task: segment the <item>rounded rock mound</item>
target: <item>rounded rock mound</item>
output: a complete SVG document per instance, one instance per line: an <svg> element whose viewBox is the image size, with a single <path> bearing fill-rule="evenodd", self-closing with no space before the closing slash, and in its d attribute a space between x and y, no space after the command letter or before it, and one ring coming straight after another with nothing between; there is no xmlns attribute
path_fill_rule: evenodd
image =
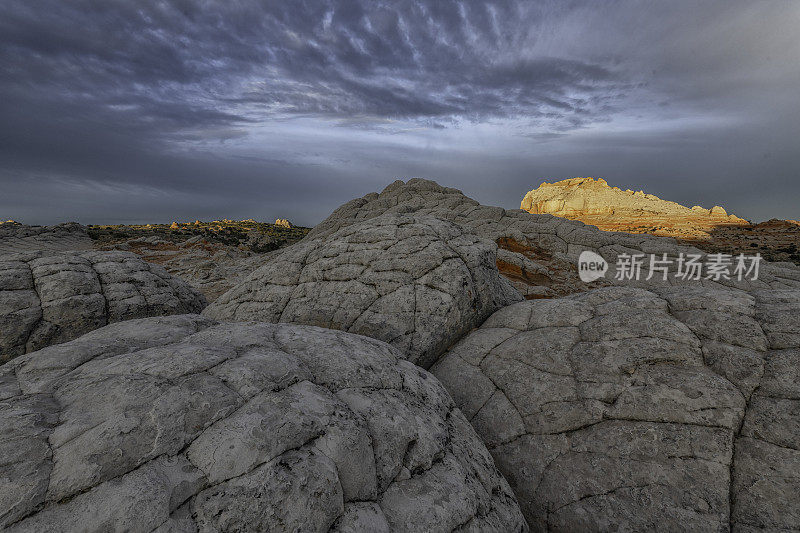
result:
<svg viewBox="0 0 800 533"><path fill-rule="evenodd" d="M650 291L615 286L554 300L527 301L503 308L451 349L431 368L484 440L515 493L533 530L561 531L644 530L651 531L800 530L800 439L800 290L744 291L678 287Z"/></svg>
<svg viewBox="0 0 800 533"><path fill-rule="evenodd" d="M53 226L33 226L21 224L11 221L0 223L0 254L23 253L41 251L47 251L52 252L74 250L88 250L92 248L92 241L87 232L85 227L75 222L64 223Z"/></svg>
<svg viewBox="0 0 800 533"><path fill-rule="evenodd" d="M753 291L765 289L800 289L800 268L790 263L761 262L758 277L708 279L678 278L676 269L680 255L699 255L701 263L712 262L714 258L695 247L679 243L672 237L602 231L579 221L543 214L532 214L522 210L506 210L500 207L482 205L455 189L443 187L432 181L415 178L404 182L397 180L379 193L372 193L345 203L309 232L305 239L322 239L347 226L386 214L425 215L451 221L464 227L466 231L495 242L519 263L529 259L538 264L542 274L534 273L534 277L519 276L516 268L501 270L529 297L560 295L596 288L599 283L588 286L580 280L575 267L582 251L591 251L601 256L612 266L627 255L642 254L657 257L667 254L671 263L668 285L699 285ZM615 285L651 287L660 277L658 271L652 280L644 281L649 269L645 260L641 280L619 279L611 271L605 281ZM783 231L785 244L796 238L795 233Z"/></svg>
<svg viewBox="0 0 800 533"><path fill-rule="evenodd" d="M196 314L117 322L72 341L19 357L0 368L0 528L16 531L75 530L90 524L95 529L125 531L516 531L528 530L514 496L482 442L438 381L406 360L387 343L338 331L287 324L241 323L218 324Z"/></svg>
<svg viewBox="0 0 800 533"><path fill-rule="evenodd" d="M433 217L389 214L347 226L323 238L303 241L289 248L250 275L246 280L220 297L204 311L204 315L218 320L252 320L313 325L361 334L385 341L401 350L409 360L423 367L429 367L444 350L498 309L522 298L506 279L499 275L496 265L497 245L467 232L456 224Z"/></svg>
<svg viewBox="0 0 800 533"><path fill-rule="evenodd" d="M167 273L163 267L145 262L135 254L124 252L38 252L3 255L0 259L0 314L4 319L0 326L0 364L18 355L56 343L67 341L110 323L134 318L200 312L206 304L205 298L182 280Z"/></svg>

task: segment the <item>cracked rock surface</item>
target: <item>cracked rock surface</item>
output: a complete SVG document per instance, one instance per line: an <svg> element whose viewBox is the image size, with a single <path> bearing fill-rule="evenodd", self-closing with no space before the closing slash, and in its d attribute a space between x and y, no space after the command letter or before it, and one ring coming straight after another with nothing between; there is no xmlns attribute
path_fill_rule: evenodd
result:
<svg viewBox="0 0 800 533"><path fill-rule="evenodd" d="M515 493L533 530L564 531L620 530L703 531L799 530L800 520L800 290L735 291L699 287L663 288L657 292L627 287L607 287L558 299L526 301L503 308L451 349L431 368L484 440Z"/></svg>
<svg viewBox="0 0 800 533"><path fill-rule="evenodd" d="M407 182L397 181L389 185L380 193L372 193L344 204L308 233L306 240L324 238L346 226L388 213L426 215L453 221L474 234L498 242L507 241L513 244L512 249L532 250L544 267L555 260L555 268L562 269L562 260L573 266L582 251L592 251L599 254L613 266L619 254L665 254L674 260L680 253L700 255L704 262L708 254L694 247L680 244L673 238L603 231L580 222L545 214L531 214L521 210L508 210L498 207L481 205L458 190L441 186L432 181L414 178ZM672 264L670 276L662 285L700 285L710 287L732 287L747 291L762 289L800 289L800 267L790 263L774 263L762 262L758 279L685 280L674 277L676 265ZM559 279L564 273L560 273L552 280L532 280L533 298L548 292L558 295L587 289L587 285L579 281L575 273L567 279ZM616 280L609 276L608 282L618 285L638 285L648 289L660 281L656 278L644 281L649 269L645 266L641 280Z"/></svg>
<svg viewBox="0 0 800 533"><path fill-rule="evenodd" d="M522 298L506 279L499 276L495 262L496 244L466 232L459 225L432 217L403 215L386 215L348 226L321 239L304 241L288 248L249 276L246 280L220 297L203 312L212 319L298 323L348 331L385 341L401 350L409 360L423 367L429 367L444 350L498 309Z"/></svg>
<svg viewBox="0 0 800 533"><path fill-rule="evenodd" d="M71 340L82 334L110 323L133 318L200 312L205 305L205 298L181 280L167 273L162 267L147 263L134 254L126 252L39 252L0 255L0 316L4 317L0 325L0 364L18 355L56 343Z"/></svg>
<svg viewBox="0 0 800 533"><path fill-rule="evenodd" d="M527 531L516 499L477 435L436 378L401 358L399 352L383 342L334 330L286 324L244 323L219 324L198 315L179 315L120 322L14 360L0 368L0 527L13 531L75 530L90 526L95 530L134 531Z"/></svg>
<svg viewBox="0 0 800 533"><path fill-rule="evenodd" d="M33 226L14 223L0 223L0 254L22 253L42 250L47 251L85 250L92 249L93 243L86 231L84 226L73 222L50 226Z"/></svg>

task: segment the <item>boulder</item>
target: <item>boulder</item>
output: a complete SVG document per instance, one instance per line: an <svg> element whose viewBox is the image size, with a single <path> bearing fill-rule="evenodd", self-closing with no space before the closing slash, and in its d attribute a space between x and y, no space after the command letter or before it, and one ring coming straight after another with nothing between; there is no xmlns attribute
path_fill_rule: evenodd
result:
<svg viewBox="0 0 800 533"><path fill-rule="evenodd" d="M181 280L167 273L162 267L145 262L136 255L128 252L40 252L0 255L0 314L4 319L0 324L0 364L15 356L56 343L71 340L82 334L112 322L142 317L195 312L200 312L205 305L205 298Z"/></svg>
<svg viewBox="0 0 800 533"><path fill-rule="evenodd" d="M533 530L563 531L800 530L800 439L800 290L743 291L688 287L648 291L636 288L609 287L557 299L525 301L500 310L451 349L431 368L484 440L516 494Z"/></svg>
<svg viewBox="0 0 800 533"><path fill-rule="evenodd" d="M237 286L221 296L204 311L204 315L219 320L282 322L313 325L361 334L385 341L401 350L409 360L424 367L430 366L443 351L499 308L523 299L510 283L499 275L495 263L496 245L466 232L458 225L431 217L389 214L345 227L320 239L305 240L279 254Z"/></svg>
<svg viewBox="0 0 800 533"><path fill-rule="evenodd" d="M196 314L125 321L107 326L72 341L22 356L0 368L0 528L9 531L93 530L118 531L527 531L519 506L484 445L438 381L429 374L401 358L401 353L383 342L338 331L286 324L240 323L218 324Z"/></svg>
<svg viewBox="0 0 800 533"><path fill-rule="evenodd" d="M85 227L77 223L73 222L50 226L33 226L10 222L0 224L0 255L15 253L33 252L41 250L46 251L86 250L92 249L92 241L87 232Z"/></svg>

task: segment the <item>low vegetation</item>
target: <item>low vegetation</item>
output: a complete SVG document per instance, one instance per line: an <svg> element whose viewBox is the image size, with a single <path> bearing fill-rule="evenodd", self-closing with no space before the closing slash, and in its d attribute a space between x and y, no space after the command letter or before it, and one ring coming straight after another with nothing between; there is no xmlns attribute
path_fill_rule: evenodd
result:
<svg viewBox="0 0 800 533"><path fill-rule="evenodd" d="M201 221L165 224L127 225L90 225L86 227L89 236L102 246L124 241L129 241L137 239L157 238L161 240L176 243L184 242L194 237L199 237L210 243L218 243L230 246L243 246L255 252L267 252L299 241L308 233L309 228L287 225L284 220L279 224L260 222L251 219L239 221L225 219L208 222Z"/></svg>

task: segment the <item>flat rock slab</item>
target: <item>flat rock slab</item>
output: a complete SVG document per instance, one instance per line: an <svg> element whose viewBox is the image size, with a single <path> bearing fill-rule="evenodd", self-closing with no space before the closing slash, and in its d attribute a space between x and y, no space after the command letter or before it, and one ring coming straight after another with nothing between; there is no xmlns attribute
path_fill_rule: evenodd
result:
<svg viewBox="0 0 800 533"><path fill-rule="evenodd" d="M74 340L19 357L0 368L0 527L16 531L84 530L133 531L524 531L528 530L514 496L482 442L439 382L428 373L401 358L399 351L380 341L333 330L285 324L243 323L219 324L195 314L121 321Z"/></svg>
<svg viewBox="0 0 800 533"><path fill-rule="evenodd" d="M90 250L93 246L93 242L82 225L75 223L66 223L53 226L32 226L15 223L1 223L0 228L0 255L4 254L45 251Z"/></svg>
<svg viewBox="0 0 800 533"><path fill-rule="evenodd" d="M56 343L71 340L87 332L113 322L142 317L201 312L206 303L204 297L181 280L167 273L162 267L145 262L134 254L126 252L40 252L0 255L0 316L4 317L0 325L0 364L18 355Z"/></svg>
<svg viewBox="0 0 800 533"><path fill-rule="evenodd" d="M516 494L532 529L552 531L702 531L799 530L800 518L800 290L772 290L755 292L694 288L664 288L657 293L636 288L610 287L558 299L526 301L502 309L450 350L431 368L482 437Z"/></svg>
<svg viewBox="0 0 800 533"><path fill-rule="evenodd" d="M386 341L401 350L409 360L423 367L429 367L443 351L499 308L523 298L498 272L496 265L496 244L469 233L456 224L427 216L387 215L348 226L321 239L306 240L285 250L253 273L243 282L220 297L204 311L204 315L218 320L252 320L305 324L348 331Z"/></svg>

